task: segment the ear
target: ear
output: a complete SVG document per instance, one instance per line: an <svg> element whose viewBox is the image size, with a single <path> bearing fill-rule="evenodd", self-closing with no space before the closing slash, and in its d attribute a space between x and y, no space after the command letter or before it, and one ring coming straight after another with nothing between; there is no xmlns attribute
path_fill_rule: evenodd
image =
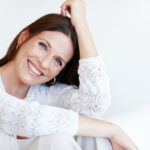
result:
<svg viewBox="0 0 150 150"><path fill-rule="evenodd" d="M18 38L18 44L19 48L21 44L22 45L29 37L30 36L29 31L28 29L24 29L20 34Z"/></svg>

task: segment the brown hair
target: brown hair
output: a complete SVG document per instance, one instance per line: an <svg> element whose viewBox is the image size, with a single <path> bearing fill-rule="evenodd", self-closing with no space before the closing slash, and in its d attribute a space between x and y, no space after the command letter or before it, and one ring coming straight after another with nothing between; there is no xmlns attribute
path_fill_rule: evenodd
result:
<svg viewBox="0 0 150 150"><path fill-rule="evenodd" d="M65 34L71 38L73 45L74 50L74 54L72 58L67 64L64 70L63 70L57 75L56 80L58 82L64 83L72 85L76 85L79 86L79 79L77 69L78 71L79 59L79 49L77 37L75 30L71 23L70 18L61 16L60 14L48 14L40 18L23 29L14 39L10 45L6 54L1 60L0 58L0 66L4 65L10 61L13 60L16 55L18 51L18 50L16 47L18 43L18 38L20 34L23 30L28 29L30 34L30 36L27 40L31 39L30 38L43 31L59 31ZM48 83L44 83L48 86L50 86L49 82L46 82Z"/></svg>

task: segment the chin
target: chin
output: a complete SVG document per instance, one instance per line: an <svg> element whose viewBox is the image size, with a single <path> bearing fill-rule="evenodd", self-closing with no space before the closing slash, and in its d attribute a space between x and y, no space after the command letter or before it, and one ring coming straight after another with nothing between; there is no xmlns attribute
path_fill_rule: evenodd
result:
<svg viewBox="0 0 150 150"><path fill-rule="evenodd" d="M38 83L32 80L34 79L22 77L21 80L23 84L28 86L35 85Z"/></svg>

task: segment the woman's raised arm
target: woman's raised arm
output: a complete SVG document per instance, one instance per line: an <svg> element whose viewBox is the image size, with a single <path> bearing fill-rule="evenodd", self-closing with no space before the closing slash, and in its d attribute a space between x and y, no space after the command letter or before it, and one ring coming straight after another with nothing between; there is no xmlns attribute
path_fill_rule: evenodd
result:
<svg viewBox="0 0 150 150"><path fill-rule="evenodd" d="M86 19L86 6L84 0L66 0L61 6L61 14L64 16L66 16L68 11L71 16L71 22L75 29L77 34L79 46L80 56L81 60L82 58L93 57L98 56L98 50L97 52L96 47L93 39L88 26Z"/></svg>
<svg viewBox="0 0 150 150"><path fill-rule="evenodd" d="M50 96L52 97L53 96L54 101L57 102L57 106L64 108L71 109L83 115L89 116L92 117L100 117L101 114L105 112L110 105L111 101L111 96L109 86L109 79L106 71L104 62L101 56L98 55L95 45L88 27L86 20L86 11L85 4L83 0L66 0L61 6L61 13L64 17L65 16L67 15L67 11L70 13L71 17L71 21L77 33L79 46L80 56L78 71L79 77L79 87L75 88L71 86L58 84L46 91L47 99L47 101L51 101Z"/></svg>

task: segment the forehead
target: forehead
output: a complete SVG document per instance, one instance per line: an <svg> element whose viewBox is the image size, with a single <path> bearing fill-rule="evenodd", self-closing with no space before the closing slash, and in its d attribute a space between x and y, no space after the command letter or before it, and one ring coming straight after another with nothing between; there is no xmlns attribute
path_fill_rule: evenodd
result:
<svg viewBox="0 0 150 150"><path fill-rule="evenodd" d="M40 33L35 36L36 39L47 41L50 45L53 50L55 50L55 52L61 54L63 58L67 61L70 60L73 54L73 46L71 38L63 33L58 31L44 31Z"/></svg>
<svg viewBox="0 0 150 150"><path fill-rule="evenodd" d="M56 44L57 42L57 46L59 43L59 45L64 43L64 42L69 44L72 45L72 42L70 37L63 33L58 31L44 31L36 35L36 38L43 38L50 42L52 43L50 44Z"/></svg>

